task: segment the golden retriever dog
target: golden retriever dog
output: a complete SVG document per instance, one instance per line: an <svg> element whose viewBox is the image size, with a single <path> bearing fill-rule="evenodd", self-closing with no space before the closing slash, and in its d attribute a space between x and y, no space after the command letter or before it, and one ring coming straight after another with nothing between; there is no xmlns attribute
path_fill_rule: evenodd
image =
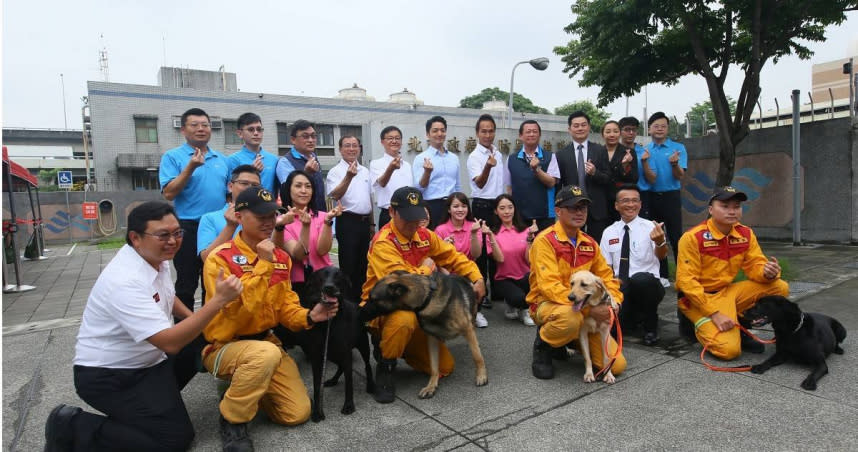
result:
<svg viewBox="0 0 858 452"><path fill-rule="evenodd" d="M584 306L595 307L601 305L608 305L616 312L618 306L611 296L602 279L588 271L578 271L571 276L571 290L568 298L573 304L573 309L579 313ZM583 320L579 332L579 339L582 353L585 360L585 367L584 382L595 382L589 344L589 333L599 331L603 354L602 361L603 365L607 366L611 363L604 345L609 335L611 327L610 321L598 322L587 314ZM613 384L616 380L609 367L605 371L603 381L609 384Z"/></svg>

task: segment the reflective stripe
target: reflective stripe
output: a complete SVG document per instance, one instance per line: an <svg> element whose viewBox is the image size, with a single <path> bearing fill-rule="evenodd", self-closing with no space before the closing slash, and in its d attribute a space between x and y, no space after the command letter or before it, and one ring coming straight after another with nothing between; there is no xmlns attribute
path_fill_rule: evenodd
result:
<svg viewBox="0 0 858 452"><path fill-rule="evenodd" d="M219 350L218 351L215 360L213 368L211 372L214 377L217 378L217 374L224 351L228 348L231 343L227 343Z"/></svg>
<svg viewBox="0 0 858 452"><path fill-rule="evenodd" d="M702 317L697 322L696 321L694 326L695 328L695 332L701 326L707 322L711 322L711 318L707 317Z"/></svg>

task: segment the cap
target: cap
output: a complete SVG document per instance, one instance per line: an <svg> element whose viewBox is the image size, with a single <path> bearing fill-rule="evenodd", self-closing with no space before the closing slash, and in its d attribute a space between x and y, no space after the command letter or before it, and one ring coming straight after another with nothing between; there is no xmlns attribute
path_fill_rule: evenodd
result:
<svg viewBox="0 0 858 452"><path fill-rule="evenodd" d="M427 219L425 208L425 203L421 192L413 187L406 186L398 188L393 194L390 201L390 205L406 221L415 221Z"/></svg>
<svg viewBox="0 0 858 452"><path fill-rule="evenodd" d="M262 215L277 211L283 211L274 199L274 196L266 189L259 187L249 187L240 193L236 198L234 210L237 212L243 209L248 209L255 214Z"/></svg>
<svg viewBox="0 0 858 452"><path fill-rule="evenodd" d="M709 200L709 204L711 205L712 201L715 200L725 201L731 199L737 199L740 201L746 201L748 198L746 194L742 192L731 186L725 186L723 187L716 187L713 192Z"/></svg>
<svg viewBox="0 0 858 452"><path fill-rule="evenodd" d="M557 194L555 198L555 207L568 207L573 206L582 201L586 201L587 203L591 203L591 201L579 186L571 185L562 188Z"/></svg>

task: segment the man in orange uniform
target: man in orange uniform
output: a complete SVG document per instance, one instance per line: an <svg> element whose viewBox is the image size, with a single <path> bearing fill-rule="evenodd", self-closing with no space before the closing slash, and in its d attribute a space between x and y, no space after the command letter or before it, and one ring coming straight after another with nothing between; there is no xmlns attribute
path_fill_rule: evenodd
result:
<svg viewBox="0 0 858 452"><path fill-rule="evenodd" d="M573 311L573 304L568 298L571 288L571 276L577 271L588 270L603 280L614 301L618 304L622 303L623 297L618 283L600 251L598 242L580 230L586 223L590 200L578 186L570 185L560 190L556 196L554 209L557 220L554 225L544 230L534 239L530 254L531 270L529 280L531 289L526 299L538 328L533 350L532 374L538 379L551 379L555 376L552 360L553 349L564 346L578 338L580 327L585 314L591 316L598 321L608 321L611 315L609 306L586 307L579 311ZM604 365L601 339L595 331L589 340L591 357L595 366L600 368ZM626 366L626 359L618 353L610 371L615 375L621 374ZM610 338L608 355L612 356L617 353L617 343Z"/></svg>
<svg viewBox="0 0 858 452"><path fill-rule="evenodd" d="M204 329L205 340L211 344L203 350L203 364L215 377L232 381L220 403L220 428L224 450L235 451L254 450L247 432L247 423L253 419L261 406L272 421L287 425L301 424L309 418L311 409L307 392L294 361L282 348L270 329L280 324L294 331L311 328L316 322L328 320L336 314L338 306L319 302L311 311L302 307L290 283L291 261L286 252L274 246L270 238L274 228L278 207L271 192L259 187L250 187L242 192L235 201L235 214L242 228L236 237L211 251L204 265L204 280L208 297L215 295L215 283L219 273L232 274L240 278L245 289L240 296L225 306Z"/></svg>
<svg viewBox="0 0 858 452"><path fill-rule="evenodd" d="M788 284L780 278L781 269L774 257L767 259L763 254L753 231L739 222L742 212L741 202L748 200L746 194L729 186L716 188L709 202L709 219L685 232L679 241L676 277L676 286L680 293L678 304L679 310L694 326L696 337L701 344L708 344L710 353L721 359L728 360L738 357L743 350L760 353L765 347L744 336L740 337L740 331L735 327L738 322L738 316L753 305L760 298L767 295L787 296L789 292ZM732 283L740 269L744 271L748 280Z"/></svg>
<svg viewBox="0 0 858 452"><path fill-rule="evenodd" d="M380 230L373 239L368 255L367 279L363 286L362 299L364 303L368 300L370 291L381 278L397 270L403 270L414 274L429 275L436 270L436 265L469 279L473 284L477 300L481 300L485 294L485 285L477 265L455 249L453 245L441 239L433 232L419 224L428 217L421 191L408 186L397 189L392 195L389 210L391 221ZM415 312L401 310L373 319L369 324L376 350L380 349L376 374L376 388L375 399L380 403L389 403L395 400L395 389L393 374L398 358L402 356L410 366L419 371L430 374L427 337L419 326ZM442 341L439 353L439 371L442 376L450 374L454 367L454 359Z"/></svg>

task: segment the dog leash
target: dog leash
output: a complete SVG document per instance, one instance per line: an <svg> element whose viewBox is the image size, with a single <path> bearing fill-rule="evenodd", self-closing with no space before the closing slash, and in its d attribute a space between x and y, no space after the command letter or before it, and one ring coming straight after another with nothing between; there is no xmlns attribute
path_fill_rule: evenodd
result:
<svg viewBox="0 0 858 452"><path fill-rule="evenodd" d="M612 366L622 351L623 343L621 327L617 317L613 309L610 309L611 320L611 324L616 327L617 335L617 349L613 355L614 356L609 356L610 360L608 364L602 368L599 372L595 374L594 378L598 379L602 374L607 372ZM606 338L604 346L605 350L609 350L609 344L611 337L609 333Z"/></svg>
<svg viewBox="0 0 858 452"><path fill-rule="evenodd" d="M700 354L700 359L703 365L712 371L729 372L743 372L750 371L752 366L744 366L728 367L714 366L706 362L704 356L709 347L709 344L705 344ZM736 327L749 336L754 340L763 344L770 344L775 343L775 339L767 340L762 339L752 333L740 324L736 324ZM719 331L712 340L714 341L723 331Z"/></svg>
<svg viewBox="0 0 858 452"><path fill-rule="evenodd" d="M323 352L323 360L322 365L319 392L319 402L320 406L317 408L320 409L324 406L324 386L326 367L328 350L330 331L331 320L329 318L326 322L326 330L324 347Z"/></svg>

